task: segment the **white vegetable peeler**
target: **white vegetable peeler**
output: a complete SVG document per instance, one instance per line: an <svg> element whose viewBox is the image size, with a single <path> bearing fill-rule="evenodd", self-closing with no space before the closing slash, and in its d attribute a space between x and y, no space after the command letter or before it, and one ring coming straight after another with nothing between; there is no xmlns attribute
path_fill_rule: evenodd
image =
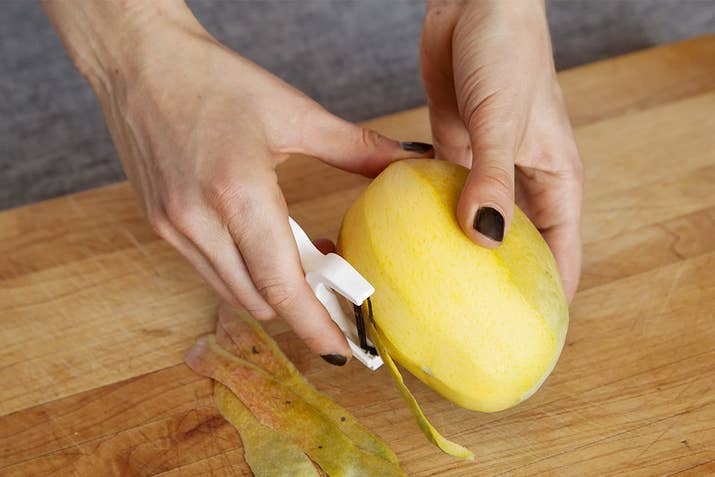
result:
<svg viewBox="0 0 715 477"><path fill-rule="evenodd" d="M317 249L304 231L293 219L289 217L290 226L296 242L306 279L319 301L324 305L332 319L344 333L352 352L353 356L371 370L376 370L384 363L372 344L368 339L365 333L364 319L361 306L367 300L371 316L372 313L369 298L375 291L374 287L364 278L345 260L340 256L334 253L324 254ZM347 317L334 291L341 295L353 304L355 315L355 324Z"/></svg>

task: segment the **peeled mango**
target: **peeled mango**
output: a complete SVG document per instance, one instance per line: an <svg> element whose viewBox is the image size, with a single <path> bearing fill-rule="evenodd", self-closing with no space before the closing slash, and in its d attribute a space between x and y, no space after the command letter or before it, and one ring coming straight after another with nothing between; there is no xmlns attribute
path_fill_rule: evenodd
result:
<svg viewBox="0 0 715 477"><path fill-rule="evenodd" d="M511 407L528 398L540 387L555 366L564 343L568 324L568 306L554 258L539 232L517 207L505 240L498 248L487 249L474 244L459 227L454 211L469 170L455 164L433 159L412 159L393 163L372 182L347 212L342 225L338 246L341 254L377 289L372 298L375 324L389 353L403 366L427 385L448 399L465 408L485 412L495 412Z"/></svg>

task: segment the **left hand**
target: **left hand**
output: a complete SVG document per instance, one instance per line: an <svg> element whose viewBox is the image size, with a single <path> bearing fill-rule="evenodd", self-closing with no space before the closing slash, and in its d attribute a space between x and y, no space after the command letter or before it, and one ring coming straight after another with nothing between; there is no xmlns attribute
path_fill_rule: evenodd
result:
<svg viewBox="0 0 715 477"><path fill-rule="evenodd" d="M578 284L581 262L580 216L583 178L582 167L555 72L543 0L493 0L471 1L428 0L422 35L420 56L423 81L427 92L436 156L472 168L458 203L457 218L464 232L479 245L492 248L500 244L508 230L516 201L540 231L554 254L569 302L573 298Z"/></svg>

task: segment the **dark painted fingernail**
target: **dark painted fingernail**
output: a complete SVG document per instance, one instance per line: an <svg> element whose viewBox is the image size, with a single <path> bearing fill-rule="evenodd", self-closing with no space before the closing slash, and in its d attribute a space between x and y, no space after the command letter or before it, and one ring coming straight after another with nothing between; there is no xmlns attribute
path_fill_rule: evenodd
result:
<svg viewBox="0 0 715 477"><path fill-rule="evenodd" d="M420 142L401 142L400 145L404 151L416 152L422 154L428 152L433 149L433 145L431 144Z"/></svg>
<svg viewBox="0 0 715 477"><path fill-rule="evenodd" d="M504 218L499 211L491 207L483 207L478 210L474 223L474 227L477 231L493 240L500 242L503 240L504 234Z"/></svg>
<svg viewBox="0 0 715 477"><path fill-rule="evenodd" d="M342 366L346 364L347 360L348 359L344 356L339 354L324 354L326 355L321 355L321 356L324 360L330 364L337 366Z"/></svg>

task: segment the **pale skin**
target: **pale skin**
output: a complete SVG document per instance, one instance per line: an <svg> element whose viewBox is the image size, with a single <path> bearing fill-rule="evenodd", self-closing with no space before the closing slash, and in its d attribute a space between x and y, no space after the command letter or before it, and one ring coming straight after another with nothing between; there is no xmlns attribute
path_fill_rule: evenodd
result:
<svg viewBox="0 0 715 477"><path fill-rule="evenodd" d="M275 168L293 153L304 153L343 170L373 177L393 161L410 157L436 157L472 167L455 214L465 233L480 246L497 247L508 230L516 201L540 230L555 255L569 301L576 291L581 263L580 216L583 171L554 70L543 0L428 1L420 46L422 75L429 103L434 149L414 151L397 141L338 118L288 84L215 41L180 0L86 0L82 2L47 1L42 4L80 73L88 80L103 107L108 127L126 174L138 194L152 228L186 258L225 301L245 308L260 321L282 316L315 353L350 358L347 342L305 281L287 219L287 207L277 183ZM487 222L477 219L479 212L491 209ZM330 250L333 244L321 241L320 248Z"/></svg>

